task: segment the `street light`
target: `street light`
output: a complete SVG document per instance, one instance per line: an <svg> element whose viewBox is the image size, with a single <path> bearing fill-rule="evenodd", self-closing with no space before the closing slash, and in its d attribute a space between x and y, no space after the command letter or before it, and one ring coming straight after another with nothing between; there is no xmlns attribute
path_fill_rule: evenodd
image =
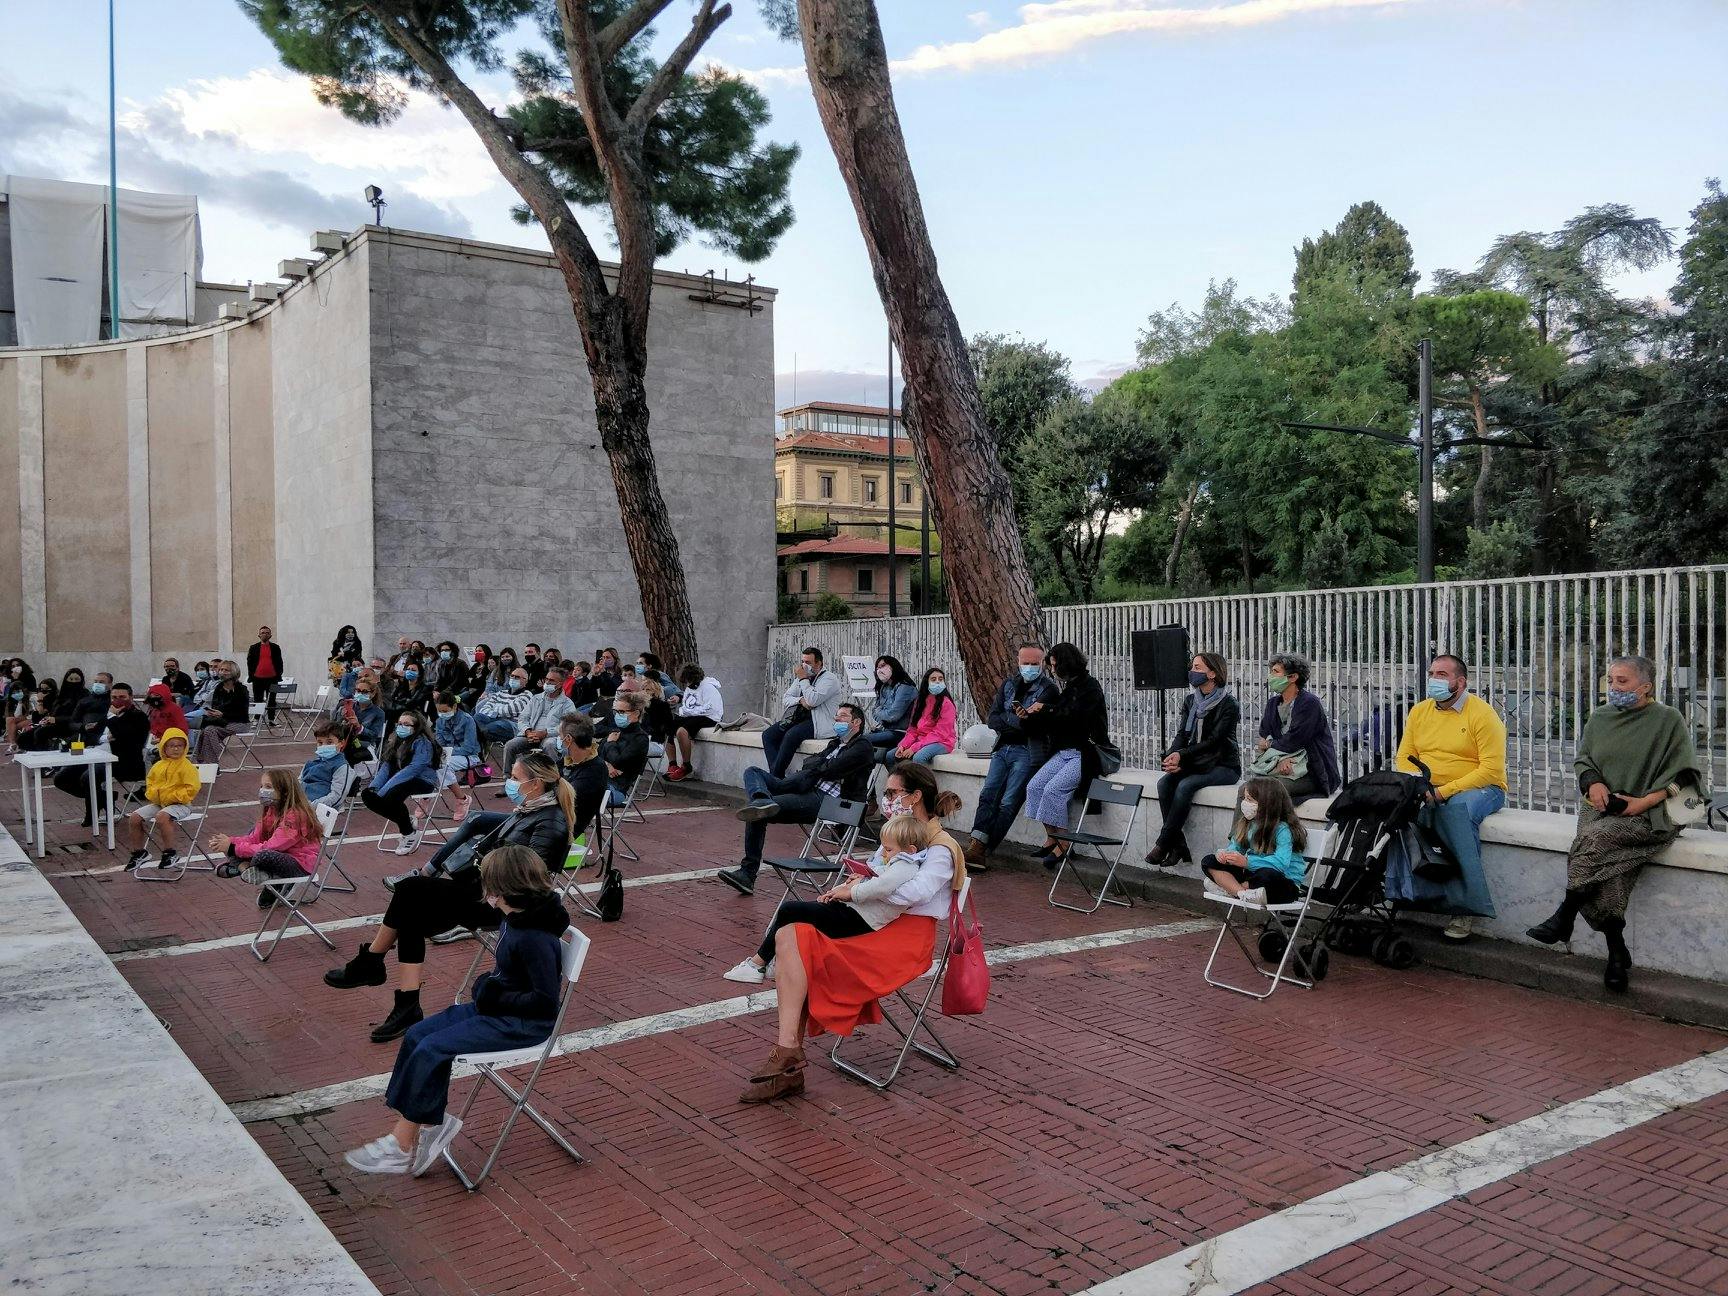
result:
<svg viewBox="0 0 1728 1296"><path fill-rule="evenodd" d="M384 198L382 189L375 185L368 185L364 192L365 201L374 208L374 224L382 226L382 210L387 204Z"/></svg>

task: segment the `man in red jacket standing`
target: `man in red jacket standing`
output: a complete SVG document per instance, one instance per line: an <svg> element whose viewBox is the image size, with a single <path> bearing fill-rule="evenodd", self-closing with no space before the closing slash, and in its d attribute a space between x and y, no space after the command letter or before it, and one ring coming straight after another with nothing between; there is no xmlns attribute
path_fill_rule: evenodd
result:
<svg viewBox="0 0 1728 1296"><path fill-rule="evenodd" d="M275 686L284 676L284 666L280 647L274 642L271 628L263 625L258 632L259 638L248 650L247 663L253 701L267 703L266 722L274 725Z"/></svg>

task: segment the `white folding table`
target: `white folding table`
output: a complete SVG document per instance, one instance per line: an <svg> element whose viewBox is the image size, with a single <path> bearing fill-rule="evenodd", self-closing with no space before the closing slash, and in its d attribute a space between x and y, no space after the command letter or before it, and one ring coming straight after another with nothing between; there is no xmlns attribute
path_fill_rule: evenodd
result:
<svg viewBox="0 0 1728 1296"><path fill-rule="evenodd" d="M34 840L38 859L46 855L46 835L42 791L43 775L45 771L82 767L103 769L108 823L107 828L108 850L115 848L113 817L114 804L112 768L117 758L106 747L89 746L81 753L53 751L17 753L13 761L20 771L21 800L26 850ZM93 838L100 838L101 828L97 820L95 781L93 776L89 781L87 793ZM34 797L30 792L34 780Z"/></svg>

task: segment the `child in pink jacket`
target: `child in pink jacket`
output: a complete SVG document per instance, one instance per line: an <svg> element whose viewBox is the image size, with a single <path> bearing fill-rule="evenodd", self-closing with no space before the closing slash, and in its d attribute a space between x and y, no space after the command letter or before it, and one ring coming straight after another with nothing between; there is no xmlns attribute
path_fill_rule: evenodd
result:
<svg viewBox="0 0 1728 1296"><path fill-rule="evenodd" d="M928 764L938 755L953 752L957 741L957 709L953 700L947 693L945 675L941 668L931 668L926 674L908 717L909 727L899 745L882 753L882 763L890 765L903 759Z"/></svg>
<svg viewBox="0 0 1728 1296"><path fill-rule="evenodd" d="M309 876L316 867L323 838L322 827L293 769L272 769L260 779L259 800L263 812L252 832L238 838L215 832L210 838L210 851L228 856L216 871L220 877L238 877L254 886L272 878L299 878Z"/></svg>

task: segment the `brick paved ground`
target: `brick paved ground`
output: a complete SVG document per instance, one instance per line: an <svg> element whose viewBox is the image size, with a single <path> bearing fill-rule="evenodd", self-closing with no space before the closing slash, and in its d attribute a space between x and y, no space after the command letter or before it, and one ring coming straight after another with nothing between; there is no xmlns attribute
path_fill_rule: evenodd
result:
<svg viewBox="0 0 1728 1296"><path fill-rule="evenodd" d="M767 1012L654 1035L561 1058L541 1080L542 1105L590 1160L577 1168L532 1126L518 1129L487 1189L470 1197L442 1170L419 1180L355 1177L340 1153L385 1129L387 1114L375 1098L248 1127L385 1293L1072 1292L1371 1173L1722 1046L1717 1034L1422 968L1401 974L1343 957L1318 992L1285 989L1263 1005L1207 987L1199 976L1209 936L1192 934L999 966L988 1015L939 1025L966 1065L954 1075L915 1060L887 1096L855 1084L814 1059L806 1098L772 1107L740 1107L736 1094L773 1041ZM1716 1098L1458 1198L1254 1290L1271 1294L1728 1292L1728 1100ZM367 930L338 932L339 956L310 939L289 940L262 966L242 947L120 961L124 974L227 1101L260 1099L388 1071L396 1049L365 1038L390 1005L387 990L334 992L320 981ZM732 998L740 990L717 975L755 941L776 899L766 890L748 901L706 878L631 889L622 924L586 924L595 944L567 1030ZM148 886L120 873L74 876L119 858L54 850L42 866L105 949L118 954L250 932L256 921L252 888L195 874L179 885ZM1049 910L1039 876L997 870L976 887L990 946L1149 926L1189 916L1144 906L1086 917ZM739 826L720 808L656 817L629 835L645 857L631 877L706 867L735 858ZM321 921L380 912L383 875L402 863L365 842L343 852L360 894L325 897L313 911ZM460 945L431 953L424 1001L446 1002L474 949ZM256 774L223 776L216 801L250 799ZM0 813L17 825L16 778L0 769ZM483 1099L469 1129L484 1141L496 1129L497 1107ZM701 806L701 796L677 787L656 810ZM249 809L215 811L215 828L245 828ZM55 826L55 843L89 843L76 827ZM304 748L260 748L285 764ZM353 832L380 831L363 811Z"/></svg>

